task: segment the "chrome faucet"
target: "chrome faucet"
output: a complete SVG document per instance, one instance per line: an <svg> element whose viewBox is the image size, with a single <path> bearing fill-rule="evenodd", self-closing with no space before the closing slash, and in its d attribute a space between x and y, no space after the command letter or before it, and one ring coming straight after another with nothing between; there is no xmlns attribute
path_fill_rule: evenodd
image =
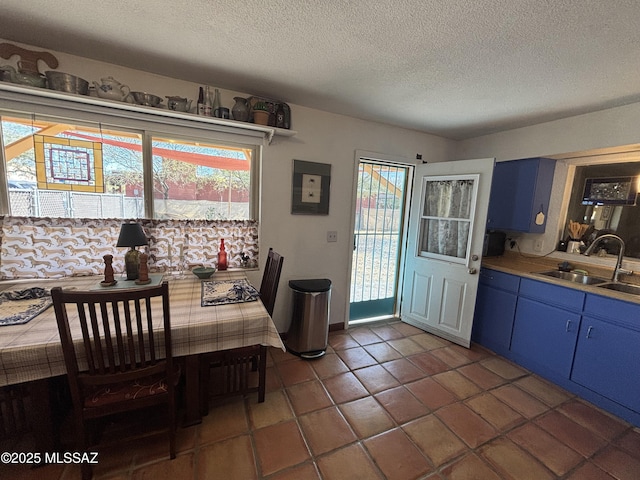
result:
<svg viewBox="0 0 640 480"><path fill-rule="evenodd" d="M598 244L603 240L609 239L613 239L617 240L620 245L617 261L614 270L612 277L612 282L618 282L618 277L620 273L628 274L632 274L632 271L622 269L622 262L625 250L625 243L622 238L614 234L605 234L596 238L590 246L585 250L584 255L588 256L592 253L596 246Z"/></svg>

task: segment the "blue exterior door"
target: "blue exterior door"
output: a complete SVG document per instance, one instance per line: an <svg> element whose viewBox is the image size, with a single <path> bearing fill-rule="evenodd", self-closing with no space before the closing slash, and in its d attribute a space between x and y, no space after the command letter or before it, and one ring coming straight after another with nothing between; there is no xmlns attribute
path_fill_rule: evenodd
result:
<svg viewBox="0 0 640 480"><path fill-rule="evenodd" d="M392 164L366 159L359 159L358 176L351 283L350 308L350 321L374 318L393 315L396 311L398 278L405 216L406 189L410 167Z"/></svg>

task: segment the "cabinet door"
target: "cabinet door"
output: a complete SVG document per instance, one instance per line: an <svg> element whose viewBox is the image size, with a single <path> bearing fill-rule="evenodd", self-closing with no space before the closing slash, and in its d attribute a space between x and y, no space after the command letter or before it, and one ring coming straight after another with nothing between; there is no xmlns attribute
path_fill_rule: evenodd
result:
<svg viewBox="0 0 640 480"><path fill-rule="evenodd" d="M488 215L487 228L536 233L543 233L545 229L555 165L555 160L543 158L532 158L502 162L497 162L494 171ZM545 213L544 221L540 224L536 224L536 217L539 212Z"/></svg>
<svg viewBox="0 0 640 480"><path fill-rule="evenodd" d="M640 412L640 364L637 357L640 352L640 332L599 320L588 316L583 316L571 378L575 382L595 392L619 403L636 412Z"/></svg>
<svg viewBox="0 0 640 480"><path fill-rule="evenodd" d="M518 301L512 335L511 350L525 366L543 375L549 371L559 375L563 378L569 378L580 324L580 315L569 311L525 298L520 297Z"/></svg>
<svg viewBox="0 0 640 480"><path fill-rule="evenodd" d="M478 291L472 336L473 340L499 354L507 356L509 351L514 316L516 308L517 298L516 294L493 288L480 282Z"/></svg>

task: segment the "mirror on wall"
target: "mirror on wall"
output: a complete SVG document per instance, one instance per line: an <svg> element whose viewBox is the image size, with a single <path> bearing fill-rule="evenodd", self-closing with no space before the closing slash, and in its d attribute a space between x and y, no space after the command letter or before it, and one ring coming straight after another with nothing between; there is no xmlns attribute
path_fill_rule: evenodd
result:
<svg viewBox="0 0 640 480"><path fill-rule="evenodd" d="M640 199L637 194L640 187L640 162L627 162L576 166L567 216L567 222L571 220L590 225L582 239L587 246L599 235L605 233L613 233L621 237L626 243L625 257L640 258ZM617 242L603 243L603 246L609 254L617 254L619 249Z"/></svg>

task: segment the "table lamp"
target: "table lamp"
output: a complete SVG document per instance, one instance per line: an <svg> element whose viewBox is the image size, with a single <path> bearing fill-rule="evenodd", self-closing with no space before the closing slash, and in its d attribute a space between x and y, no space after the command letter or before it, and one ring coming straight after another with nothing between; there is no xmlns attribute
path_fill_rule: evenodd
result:
<svg viewBox="0 0 640 480"><path fill-rule="evenodd" d="M123 223L121 229L116 247L130 247L130 249L125 255L125 267L127 276L127 280L135 280L138 278L139 270L139 253L135 247L138 246L147 245L148 243L142 227L139 223Z"/></svg>

